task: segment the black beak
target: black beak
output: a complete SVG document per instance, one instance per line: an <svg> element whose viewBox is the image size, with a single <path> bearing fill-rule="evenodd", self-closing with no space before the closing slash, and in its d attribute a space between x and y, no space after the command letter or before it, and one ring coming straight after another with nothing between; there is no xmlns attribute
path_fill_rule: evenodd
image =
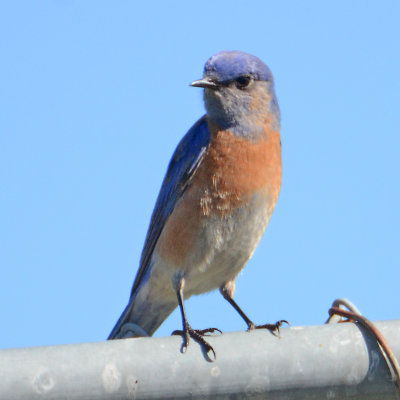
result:
<svg viewBox="0 0 400 400"><path fill-rule="evenodd" d="M195 87L199 87L204 88L215 89L219 87L218 82L215 81L215 79L209 77L205 77L202 79L196 80L191 83L190 86Z"/></svg>

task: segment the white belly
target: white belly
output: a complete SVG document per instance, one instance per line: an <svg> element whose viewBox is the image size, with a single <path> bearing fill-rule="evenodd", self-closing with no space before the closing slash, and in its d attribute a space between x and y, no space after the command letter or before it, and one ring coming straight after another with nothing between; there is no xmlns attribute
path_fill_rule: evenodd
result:
<svg viewBox="0 0 400 400"><path fill-rule="evenodd" d="M255 250L268 224L272 212L264 201L261 205L259 199L255 199L254 203L237 209L231 216L208 218L200 237L185 270L185 297L210 291L218 288L225 283L235 279Z"/></svg>

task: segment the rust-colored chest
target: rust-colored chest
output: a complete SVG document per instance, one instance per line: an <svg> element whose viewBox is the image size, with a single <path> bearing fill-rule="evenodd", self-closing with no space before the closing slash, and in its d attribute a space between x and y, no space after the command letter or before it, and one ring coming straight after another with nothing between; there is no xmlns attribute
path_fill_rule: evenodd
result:
<svg viewBox="0 0 400 400"><path fill-rule="evenodd" d="M204 244L199 238L207 225L216 217L223 223L224 216L229 218L240 206L253 205L254 196L259 195L261 202L265 202L266 215L271 214L279 194L281 182L281 149L279 131L269 131L261 141L253 142L235 136L230 132L212 130L212 141L187 190L167 221L159 240L158 249L160 256L178 265L185 262L198 240Z"/></svg>
<svg viewBox="0 0 400 400"><path fill-rule="evenodd" d="M279 131L268 131L263 138L256 142L251 142L243 138L235 136L229 131L216 130L213 134L210 146L195 176L188 194L193 200L198 199L202 215L218 214L223 215L240 206L256 193L264 194L270 197L272 203L276 202L281 184L281 148Z"/></svg>

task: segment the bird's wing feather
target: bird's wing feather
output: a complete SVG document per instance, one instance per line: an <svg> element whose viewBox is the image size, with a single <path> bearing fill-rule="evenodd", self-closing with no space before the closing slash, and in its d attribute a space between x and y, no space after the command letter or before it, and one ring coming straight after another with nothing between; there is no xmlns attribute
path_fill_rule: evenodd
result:
<svg viewBox="0 0 400 400"><path fill-rule="evenodd" d="M187 133L182 139L175 151L169 164L152 216L141 257L140 266L133 285L131 293L132 298L140 285L149 267L152 255L157 242L168 218L173 211L177 203L189 185L198 167L202 160L210 142L210 136L207 121L204 115Z"/></svg>

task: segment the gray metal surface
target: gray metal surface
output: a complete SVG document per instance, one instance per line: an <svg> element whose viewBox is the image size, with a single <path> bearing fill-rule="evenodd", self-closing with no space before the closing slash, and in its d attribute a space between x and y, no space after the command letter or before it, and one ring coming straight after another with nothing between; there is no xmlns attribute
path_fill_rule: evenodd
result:
<svg viewBox="0 0 400 400"><path fill-rule="evenodd" d="M396 399L395 388L388 367L375 342L363 328L350 323L307 327L282 328L280 339L266 331L228 333L208 339L217 353L217 360L211 363L202 352L199 345L192 340L186 354L179 353L182 339L178 337L125 339L98 343L0 350L0 400L45 399L95 400L112 399L322 399ZM400 359L400 320L375 323L388 341L395 355Z"/></svg>

